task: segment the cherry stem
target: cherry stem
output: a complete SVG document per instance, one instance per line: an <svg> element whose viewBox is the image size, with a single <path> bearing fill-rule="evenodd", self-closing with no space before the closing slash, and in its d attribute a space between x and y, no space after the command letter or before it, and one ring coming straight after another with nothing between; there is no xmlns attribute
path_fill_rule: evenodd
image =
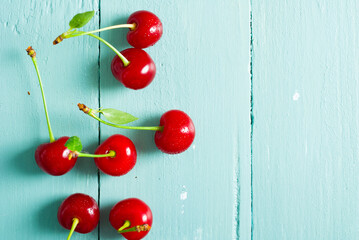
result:
<svg viewBox="0 0 359 240"><path fill-rule="evenodd" d="M67 238L67 240L71 240L70 239L75 229L79 222L79 219L77 218L73 218L72 221L73 221L71 229Z"/></svg>
<svg viewBox="0 0 359 240"><path fill-rule="evenodd" d="M109 43L103 39L95 35L90 32L86 32L74 30L70 32L68 32L72 29L69 29L68 31L62 34L56 38L53 42L54 46L55 45L59 43L64 39L79 36L84 35L88 35L97 39L102 42L106 45L117 54L123 63L126 68L130 63L118 50ZM96 31L97 30L93 31L96 32ZM72 35L73 34L75 35Z"/></svg>
<svg viewBox="0 0 359 240"><path fill-rule="evenodd" d="M131 63L118 51L118 50L109 43L103 39L93 34L89 33L90 34L86 34L97 39L102 42L106 45L117 54L123 63L125 68L126 67ZM82 33L81 31L80 33Z"/></svg>
<svg viewBox="0 0 359 240"><path fill-rule="evenodd" d="M130 63L116 48L106 41L98 36L91 33L99 32L104 30L108 30L117 26L113 26L107 28L96 30L88 32L79 31L70 29L66 32L57 37L53 42L54 46L55 45L59 43L64 39L74 37L85 35L88 35L97 39L102 42L106 45L117 54L123 63L126 68ZM131 24L127 24L131 26L133 25Z"/></svg>
<svg viewBox="0 0 359 240"><path fill-rule="evenodd" d="M142 224L144 225L138 225L134 227L130 228L125 228L127 229L120 230L122 227L119 229L118 230L119 233L135 232L148 231L152 228L147 224Z"/></svg>
<svg viewBox="0 0 359 240"><path fill-rule="evenodd" d="M91 154L83 153L75 151L70 153L68 157L69 161L70 160L74 157L82 157L93 158L110 157L112 158L116 156L116 152L112 150L110 150L109 153L105 154Z"/></svg>
<svg viewBox="0 0 359 240"><path fill-rule="evenodd" d="M42 96L43 104L45 112L48 129L50 141L50 143L54 142L55 140L51 127L51 126L48 114L47 106L44 92L40 74L39 71L37 63L36 54L35 50L30 46L26 50L32 59L33 63L35 67L38 78Z"/></svg>
<svg viewBox="0 0 359 240"><path fill-rule="evenodd" d="M80 33L75 32L70 34L71 35L66 35L65 38L69 38L76 37L84 35L88 35L94 33L105 31L113 29L124 28L129 28L130 30L134 30L136 28L136 24L134 23L130 24L124 24L116 25L95 30L86 32L78 32Z"/></svg>
<svg viewBox="0 0 359 240"><path fill-rule="evenodd" d="M114 124L103 120L97 116L93 113L93 109L91 109L87 107L83 104L78 104L80 110L81 110L88 115L102 123L107 125L110 126L118 128L126 129L145 130L159 131L163 131L163 126L156 126L144 127L130 126L126 126Z"/></svg>
<svg viewBox="0 0 359 240"><path fill-rule="evenodd" d="M130 227L131 224L129 220L126 220L122 226L118 229L118 233L119 232L125 229L126 228Z"/></svg>

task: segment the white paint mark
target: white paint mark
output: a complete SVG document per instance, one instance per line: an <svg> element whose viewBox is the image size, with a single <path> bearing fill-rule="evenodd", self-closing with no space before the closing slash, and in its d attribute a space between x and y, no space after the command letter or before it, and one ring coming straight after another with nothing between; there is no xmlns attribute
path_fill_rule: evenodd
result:
<svg viewBox="0 0 359 240"><path fill-rule="evenodd" d="M182 187L182 191L180 195L180 199L183 201L187 199L187 196L188 194L186 190L186 186L184 184Z"/></svg>
<svg viewBox="0 0 359 240"><path fill-rule="evenodd" d="M293 101L297 101L300 97L300 94L297 92L295 92L293 96Z"/></svg>
<svg viewBox="0 0 359 240"><path fill-rule="evenodd" d="M194 239L197 240L202 240L203 230L201 227L197 229L196 230Z"/></svg>
<svg viewBox="0 0 359 240"><path fill-rule="evenodd" d="M183 202L184 201L187 199L188 195L186 188L185 184L184 186L183 184L182 189L180 196L180 198ZM184 212L184 206L185 208L184 202L181 206L181 213L183 216Z"/></svg>
<svg viewBox="0 0 359 240"><path fill-rule="evenodd" d="M191 147L194 149L197 147L194 145Z"/></svg>
<svg viewBox="0 0 359 240"><path fill-rule="evenodd" d="M182 192L180 196L181 200L183 201L187 199L187 192Z"/></svg>

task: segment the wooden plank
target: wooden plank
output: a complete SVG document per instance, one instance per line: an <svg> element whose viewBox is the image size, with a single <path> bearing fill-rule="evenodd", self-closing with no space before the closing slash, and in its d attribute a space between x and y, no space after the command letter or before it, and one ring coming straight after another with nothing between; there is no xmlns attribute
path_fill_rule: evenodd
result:
<svg viewBox="0 0 359 240"><path fill-rule="evenodd" d="M359 234L358 175L358 78L359 74L358 63L358 17L359 5L357 1L350 0L342 1L259 1L253 1L253 104L254 121L253 136L253 239L358 239Z"/></svg>
<svg viewBox="0 0 359 240"><path fill-rule="evenodd" d="M76 135L82 138L86 150L93 151L97 144L98 138L97 124L79 113L76 106L77 101L84 101L97 106L98 98L98 41L85 37L66 41L57 46L52 45L53 39L68 28L68 23L72 16L78 12L94 9L98 10L98 1L21 1L17 0L4 2L0 6L0 40L2 47L0 59L2 74L0 85L0 108L3 117L0 144L1 153L0 170L1 181L0 190L1 194L0 203L1 207L0 230L2 239L63 239L67 237L68 231L62 228L57 221L57 209L64 198L75 192L81 192L89 194L97 199L98 192L97 169L92 160L80 159L72 171L65 175L58 177L47 175L38 168L34 159L34 153L37 146L41 143L48 141L48 135L40 91L34 67L25 50L31 44L38 52L37 56L46 94L50 117L55 137ZM87 235L77 234L72 238L81 239L97 239L98 230ZM89 24L89 28L97 28L99 19L97 15Z"/></svg>
<svg viewBox="0 0 359 240"><path fill-rule="evenodd" d="M164 32L162 39L154 46L146 50L156 62L157 74L153 83L144 90L134 91L125 88L111 76L110 64L114 54L101 44L101 106L119 108L141 118L134 125L158 125L161 114L170 109L180 109L188 113L194 121L197 133L195 141L189 150L179 155L170 156L162 153L154 146L153 133L119 130L101 125L101 141L115 133L125 134L133 140L138 150L138 161L134 169L126 175L116 178L101 174L100 180L101 188L100 200L103 211L100 232L101 239L115 239L117 234L108 221L108 215L111 208L117 201L131 197L138 197L148 203L154 214L154 225L147 239L237 239L243 231L243 239L250 235L250 194L249 95L250 91L248 67L249 57L249 41L248 2L229 0L215 3L204 1L123 1L119 5L117 1L106 0L101 2L101 27L124 23L132 12L142 9L153 11L163 20ZM126 41L126 29L101 33L104 38L121 50L129 47ZM236 203L238 199L243 200L243 205ZM239 179L244 181L238 189ZM238 144L244 144L240 149ZM246 194L242 196L239 190Z"/></svg>

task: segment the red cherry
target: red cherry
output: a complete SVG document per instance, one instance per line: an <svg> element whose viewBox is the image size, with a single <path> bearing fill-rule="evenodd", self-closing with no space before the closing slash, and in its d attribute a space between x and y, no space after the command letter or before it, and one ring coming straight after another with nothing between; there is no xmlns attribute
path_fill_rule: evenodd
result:
<svg viewBox="0 0 359 240"><path fill-rule="evenodd" d="M125 87L136 90L141 89L147 86L151 83L155 76L156 72L156 66L151 58L144 50L132 48L130 48L121 52L128 61L130 62L128 66L125 67L121 59L116 55L113 59L111 65L111 69L113 74L115 78L121 82Z"/></svg>
<svg viewBox="0 0 359 240"><path fill-rule="evenodd" d="M35 158L36 162L41 169L45 172L51 175L57 176L65 174L73 168L77 160L77 156L69 160L68 157L70 150L64 146L69 137L65 136L58 139L51 143L46 143L39 145L35 152Z"/></svg>
<svg viewBox="0 0 359 240"><path fill-rule="evenodd" d="M58 210L58 214L57 215L59 223L65 228L70 230L72 226L74 218L78 218L79 222L75 229L76 232L83 233L88 233L95 229L98 224L100 215L98 206L95 200L91 196L84 194L80 193L76 193L71 195L64 200L60 206Z"/></svg>
<svg viewBox="0 0 359 240"><path fill-rule="evenodd" d="M130 15L127 22L129 24L135 23L136 26L135 29L129 31L127 35L127 39L129 44L136 48L146 48L153 45L161 38L163 31L163 27L161 22L159 18L153 13L148 11L143 10L141 11L137 11Z"/></svg>
<svg viewBox="0 0 359 240"><path fill-rule="evenodd" d="M187 114L182 111L178 110L170 110L162 115L160 121L160 126L163 126L163 131L156 131L155 136L155 144L162 152L170 154L177 154L182 152L189 148L193 141L195 136L195 128L193 123L191 119Z"/></svg>
<svg viewBox="0 0 359 240"><path fill-rule="evenodd" d="M125 220L130 222L129 228L141 225L148 224L151 228L152 224L152 212L148 205L140 199L134 198L129 198L119 202L111 209L109 219L112 226L117 230L125 224ZM122 233L123 237L129 240L138 240L143 238L147 235L149 231L142 231L140 232L132 232Z"/></svg>
<svg viewBox="0 0 359 240"><path fill-rule="evenodd" d="M135 146L131 140L123 135L117 134L111 136L107 139L96 149L95 154L107 154L111 151L114 151L116 155L113 157L103 157L95 158L95 163L100 170L105 173L114 176L120 176L125 174L129 172L135 165L137 157L137 154Z"/></svg>

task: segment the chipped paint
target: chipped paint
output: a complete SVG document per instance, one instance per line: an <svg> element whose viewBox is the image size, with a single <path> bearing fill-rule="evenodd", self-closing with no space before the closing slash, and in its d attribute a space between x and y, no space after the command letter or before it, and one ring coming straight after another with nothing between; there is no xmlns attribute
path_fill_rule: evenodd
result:
<svg viewBox="0 0 359 240"><path fill-rule="evenodd" d="M300 98L300 94L297 92L295 92L292 98L293 98L293 101L296 101Z"/></svg>

